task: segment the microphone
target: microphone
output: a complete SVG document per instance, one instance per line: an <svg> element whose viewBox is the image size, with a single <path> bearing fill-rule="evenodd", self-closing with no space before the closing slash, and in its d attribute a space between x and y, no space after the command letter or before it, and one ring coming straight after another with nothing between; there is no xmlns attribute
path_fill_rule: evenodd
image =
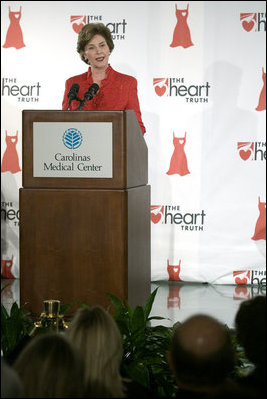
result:
<svg viewBox="0 0 267 399"><path fill-rule="evenodd" d="M79 110L81 110L84 105L87 101L92 99L95 94L96 94L99 89L99 85L95 83L93 83L89 88L87 92L84 95L84 97L79 107Z"/></svg>
<svg viewBox="0 0 267 399"><path fill-rule="evenodd" d="M75 83L71 86L71 88L68 94L69 101L68 102L68 109L71 103L74 99L77 99L77 95L79 90L79 84Z"/></svg>

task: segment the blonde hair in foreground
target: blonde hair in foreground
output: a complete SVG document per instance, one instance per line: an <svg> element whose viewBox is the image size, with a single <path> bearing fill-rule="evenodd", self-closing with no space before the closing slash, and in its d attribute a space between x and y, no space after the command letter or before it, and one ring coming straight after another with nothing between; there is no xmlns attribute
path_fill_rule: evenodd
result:
<svg viewBox="0 0 267 399"><path fill-rule="evenodd" d="M28 344L22 350L14 364L14 368L18 374L22 382L25 396L20 397L33 398L81 398L84 394L83 385L84 381L83 376L84 371L82 358L79 353L63 333L49 333L34 336Z"/></svg>
<svg viewBox="0 0 267 399"><path fill-rule="evenodd" d="M91 308L81 308L77 310L68 328L67 333L70 339L73 343L80 351L84 358L85 364L85 377L86 393L88 397L124 397L122 378L120 374L120 368L123 352L121 335L116 323L111 315L100 306L96 306Z"/></svg>

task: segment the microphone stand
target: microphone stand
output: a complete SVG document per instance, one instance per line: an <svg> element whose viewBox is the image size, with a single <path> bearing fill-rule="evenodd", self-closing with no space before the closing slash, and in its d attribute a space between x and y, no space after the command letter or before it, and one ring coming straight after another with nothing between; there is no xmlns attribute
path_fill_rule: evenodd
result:
<svg viewBox="0 0 267 399"><path fill-rule="evenodd" d="M81 102L78 108L76 109L79 110L83 110L83 107L88 100L92 99L92 96L91 98L86 100L87 101L81 100Z"/></svg>

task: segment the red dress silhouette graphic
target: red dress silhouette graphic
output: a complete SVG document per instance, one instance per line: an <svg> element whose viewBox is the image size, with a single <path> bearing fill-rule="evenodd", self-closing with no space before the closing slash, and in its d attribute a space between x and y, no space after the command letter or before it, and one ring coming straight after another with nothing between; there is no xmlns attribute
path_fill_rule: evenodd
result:
<svg viewBox="0 0 267 399"><path fill-rule="evenodd" d="M167 269L169 276L169 281L183 281L180 279L181 261L180 259L178 265L171 265L169 264L169 260L167 260Z"/></svg>
<svg viewBox="0 0 267 399"><path fill-rule="evenodd" d="M183 176L190 173L188 169L186 154L185 153L184 148L186 141L186 133L185 131L185 136L179 138L174 136L174 131L173 134L173 140L174 150L171 159L169 169L167 173L168 175L177 174Z"/></svg>
<svg viewBox="0 0 267 399"><path fill-rule="evenodd" d="M262 75L263 85L259 98L258 106L256 108L257 112L258 111L266 110L266 71L265 73L263 67L262 69Z"/></svg>
<svg viewBox="0 0 267 399"><path fill-rule="evenodd" d="M254 240L258 240L262 239L266 240L266 202L260 202L260 196L258 199L258 208L260 213L256 223L255 230L254 234L252 238Z"/></svg>
<svg viewBox="0 0 267 399"><path fill-rule="evenodd" d="M16 47L14 48L19 49L26 46L24 44L22 31L20 26L21 12L21 6L19 12L11 12L10 7L9 8L9 14L10 24L7 32L5 44L2 46L5 48Z"/></svg>
<svg viewBox="0 0 267 399"><path fill-rule="evenodd" d="M191 40L191 36L189 28L187 22L189 5L187 5L187 9L179 10L177 8L177 3L175 6L177 22L174 30L172 44L171 42L170 47L175 47L182 46L183 48L187 48L194 45Z"/></svg>
<svg viewBox="0 0 267 399"><path fill-rule="evenodd" d="M13 254L11 259L4 260L1 256L1 276L2 278L13 279L15 278L11 271L11 269L13 265Z"/></svg>
<svg viewBox="0 0 267 399"><path fill-rule="evenodd" d="M13 174L18 172L22 170L21 169L19 165L19 160L18 155L16 150L16 146L18 139L18 130L16 136L8 136L6 130L6 141L7 147L2 160L1 172L5 172L9 171Z"/></svg>

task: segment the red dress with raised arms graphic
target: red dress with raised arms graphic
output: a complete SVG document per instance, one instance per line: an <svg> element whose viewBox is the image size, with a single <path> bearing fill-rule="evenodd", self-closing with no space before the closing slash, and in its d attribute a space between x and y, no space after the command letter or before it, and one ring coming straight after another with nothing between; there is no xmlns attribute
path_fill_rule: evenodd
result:
<svg viewBox="0 0 267 399"><path fill-rule="evenodd" d="M137 90L137 81L134 77L117 72L109 65L106 71L106 78L102 80L100 88L93 98L85 103L83 110L134 110L142 132L144 134L146 130L142 120ZM88 71L82 74L74 76L66 80L64 96L61 109L66 110L68 106L68 94L71 87L74 83L79 84L78 98L83 99L85 93L93 83L91 69L89 66ZM80 102L76 100L72 100L70 107L70 110L75 110L79 108Z"/></svg>

